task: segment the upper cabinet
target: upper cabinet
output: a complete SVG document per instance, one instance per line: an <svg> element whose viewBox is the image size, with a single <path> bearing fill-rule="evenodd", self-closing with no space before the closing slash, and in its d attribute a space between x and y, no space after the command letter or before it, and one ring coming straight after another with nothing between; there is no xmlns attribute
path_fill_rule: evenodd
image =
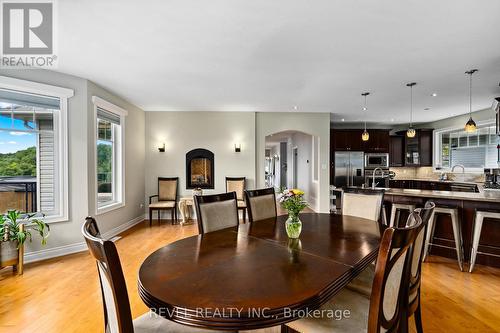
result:
<svg viewBox="0 0 500 333"><path fill-rule="evenodd" d="M389 153L389 158L390 164L388 164L392 167L400 167L404 166L404 137L399 135L397 136L390 136Z"/></svg>
<svg viewBox="0 0 500 333"><path fill-rule="evenodd" d="M432 166L433 138L433 134L432 129L418 129L414 138L410 138L406 137L406 131L398 132L398 136L391 137L390 162L391 166Z"/></svg>
<svg viewBox="0 0 500 333"><path fill-rule="evenodd" d="M389 152L389 130L376 130L372 129L368 130L370 136L368 141L364 142L361 138L363 131L362 129L331 129L331 147L336 151L353 151L376 152Z"/></svg>

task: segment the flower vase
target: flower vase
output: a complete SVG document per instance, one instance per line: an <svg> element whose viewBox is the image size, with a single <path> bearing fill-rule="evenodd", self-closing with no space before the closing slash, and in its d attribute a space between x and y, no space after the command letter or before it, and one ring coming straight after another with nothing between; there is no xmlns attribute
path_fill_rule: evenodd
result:
<svg viewBox="0 0 500 333"><path fill-rule="evenodd" d="M302 223L299 218L298 214L291 214L289 211L289 215L288 218L285 223L285 227L288 237L292 239L296 239L299 238L302 228Z"/></svg>

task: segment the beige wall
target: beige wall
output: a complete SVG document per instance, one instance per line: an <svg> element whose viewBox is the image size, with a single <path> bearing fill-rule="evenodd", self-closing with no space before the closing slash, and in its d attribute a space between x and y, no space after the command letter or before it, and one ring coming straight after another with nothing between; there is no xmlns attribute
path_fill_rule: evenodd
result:
<svg viewBox="0 0 500 333"><path fill-rule="evenodd" d="M215 190L204 190L205 194L225 192L225 176L243 176L247 178L247 188L251 189L255 187L255 113L249 112L146 112L146 165L145 169L146 191L146 201L149 196L157 193L157 177L180 177L179 192L181 196L192 196L192 190L186 190L185 167L185 156L188 151L197 148L203 148L212 151L215 156ZM241 152L237 154L234 150L234 143L241 143ZM159 153L158 148L163 142L167 145L164 153Z"/></svg>
<svg viewBox="0 0 500 333"><path fill-rule="evenodd" d="M329 212L329 147L330 125L330 115L327 113L314 113L267 112L265 113L256 113L256 165L257 187L265 187L264 169L265 165L265 136L284 131L293 130L298 131L315 136L319 138L319 178L318 182L319 186L319 191L318 210L321 212Z"/></svg>

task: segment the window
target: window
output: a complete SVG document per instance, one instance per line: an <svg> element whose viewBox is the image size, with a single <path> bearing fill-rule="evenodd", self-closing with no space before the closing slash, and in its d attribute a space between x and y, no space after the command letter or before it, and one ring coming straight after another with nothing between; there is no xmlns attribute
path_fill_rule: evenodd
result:
<svg viewBox="0 0 500 333"><path fill-rule="evenodd" d="M96 175L96 213L103 213L124 206L124 167L123 163L124 131L125 116L127 115L127 111L98 97L94 96L93 99L95 111L95 123L96 135L95 139Z"/></svg>
<svg viewBox="0 0 500 333"><path fill-rule="evenodd" d="M66 119L67 99L73 95L73 90L0 76L0 214L12 209L24 212L39 212L45 214L47 222L64 221L68 219L67 138L67 126Z"/></svg>
<svg viewBox="0 0 500 333"><path fill-rule="evenodd" d="M497 137L495 133L495 125L494 120L478 124L478 130L474 133L466 133L463 128L446 129L435 131L434 136L435 141L434 162L434 168L445 171L450 170L455 165L460 164L464 166L467 172L483 172L484 168L497 168Z"/></svg>

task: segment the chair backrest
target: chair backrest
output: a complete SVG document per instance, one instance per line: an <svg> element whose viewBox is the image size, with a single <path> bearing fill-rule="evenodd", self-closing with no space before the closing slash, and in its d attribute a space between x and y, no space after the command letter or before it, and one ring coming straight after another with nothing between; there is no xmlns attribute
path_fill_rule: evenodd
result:
<svg viewBox="0 0 500 333"><path fill-rule="evenodd" d="M244 200L244 193L245 187L246 177L226 177L226 192L236 192L237 200Z"/></svg>
<svg viewBox="0 0 500 333"><path fill-rule="evenodd" d="M179 178L177 177L158 177L158 201L176 201L177 197L178 186L178 182Z"/></svg>
<svg viewBox="0 0 500 333"><path fill-rule="evenodd" d="M199 196L198 195L194 196L195 205L199 229L199 233L201 234L239 225L236 193L234 192L220 194Z"/></svg>
<svg viewBox="0 0 500 333"><path fill-rule="evenodd" d="M417 208L415 211L421 218L423 226L416 237L414 244L411 249L410 277L409 296L409 302L410 304L417 299L418 293L418 288L420 287L421 277L421 265L424 253L424 246L425 238L427 233L428 223L433 213L435 206L434 202L428 200L423 208ZM413 214L410 214L410 218Z"/></svg>
<svg viewBox="0 0 500 333"><path fill-rule="evenodd" d="M397 332L402 318L402 314L407 305L407 297L409 281L409 276L408 272L411 255L410 248L413 244L417 235L423 227L422 221L416 212L413 217L416 221L415 225L404 229L388 228L384 231L380 245L375 271L372 289L368 322L368 333L389 332Z"/></svg>
<svg viewBox="0 0 500 333"><path fill-rule="evenodd" d="M384 190L346 188L343 192L342 201L342 215L348 215L379 221L381 215L383 203Z"/></svg>
<svg viewBox="0 0 500 333"><path fill-rule="evenodd" d="M130 333L134 332L132 318L126 285L119 257L115 245L112 241L103 240L100 235L95 219L91 217L87 217L82 228L82 232L90 252L92 256L96 259L103 302L104 313L105 333Z"/></svg>
<svg viewBox="0 0 500 333"><path fill-rule="evenodd" d="M251 190L246 190L245 194L247 205L249 220L250 222L272 218L277 216L276 199L275 192L274 188L267 188L263 189Z"/></svg>

